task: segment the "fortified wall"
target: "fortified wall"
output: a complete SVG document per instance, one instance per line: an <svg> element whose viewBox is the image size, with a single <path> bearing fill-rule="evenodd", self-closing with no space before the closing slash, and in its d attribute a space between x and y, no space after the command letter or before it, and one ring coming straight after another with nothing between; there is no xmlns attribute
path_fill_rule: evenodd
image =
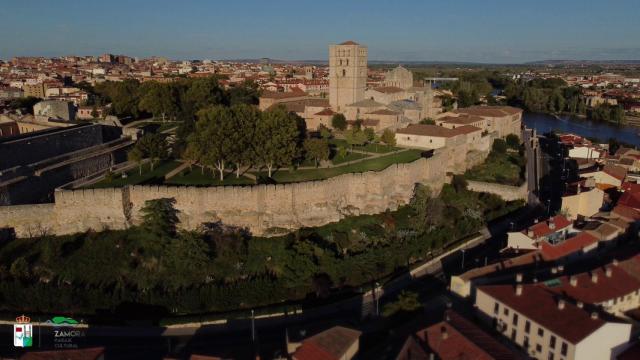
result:
<svg viewBox="0 0 640 360"><path fill-rule="evenodd" d="M472 166L475 162L483 160L487 155L474 152L473 162L460 163L458 157L447 151L441 151L428 158L422 158L411 163L393 165L379 172L351 173L320 181L275 185L209 187L133 186L122 188L66 190L55 190L55 204L12 206L0 207L0 227L12 227L20 238L40 232L67 234L89 230L122 229L140 222L140 210L147 200L162 198L175 198L182 228L193 229L204 223L221 221L225 224L248 228L255 235L271 235L303 227L318 226L337 221L351 215L373 214L395 209L409 202L413 194L416 183L428 185L437 193L447 180L447 173L459 168Z"/></svg>

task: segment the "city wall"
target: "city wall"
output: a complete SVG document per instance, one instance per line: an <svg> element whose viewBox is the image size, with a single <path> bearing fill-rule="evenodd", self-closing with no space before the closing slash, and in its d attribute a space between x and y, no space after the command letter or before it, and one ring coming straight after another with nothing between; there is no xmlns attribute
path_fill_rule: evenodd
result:
<svg viewBox="0 0 640 360"><path fill-rule="evenodd" d="M140 222L140 210L147 200L162 198L174 198L181 222L181 226L188 229L196 228L203 223L221 221L225 224L248 228L255 235L272 235L307 226L318 226L337 221L351 215L373 214L395 209L411 200L416 183L423 183L438 192L447 180L447 173L457 168L470 166L486 157L486 152L481 156L476 152L472 162L461 165L459 158L446 151L441 151L428 158L422 158L411 163L393 165L382 171L346 174L320 181L275 185L209 187L133 186L122 188L68 190L55 190L55 204L0 207L0 227L13 227L19 237L32 235L34 224L42 231L58 234L67 234L89 230L122 229Z"/></svg>

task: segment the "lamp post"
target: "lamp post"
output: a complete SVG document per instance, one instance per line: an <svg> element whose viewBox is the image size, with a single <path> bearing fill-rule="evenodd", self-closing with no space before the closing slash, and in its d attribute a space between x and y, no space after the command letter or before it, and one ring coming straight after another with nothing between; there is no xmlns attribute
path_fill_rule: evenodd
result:
<svg viewBox="0 0 640 360"><path fill-rule="evenodd" d="M464 270L465 253L465 249L461 249L462 255L461 271L462 270Z"/></svg>

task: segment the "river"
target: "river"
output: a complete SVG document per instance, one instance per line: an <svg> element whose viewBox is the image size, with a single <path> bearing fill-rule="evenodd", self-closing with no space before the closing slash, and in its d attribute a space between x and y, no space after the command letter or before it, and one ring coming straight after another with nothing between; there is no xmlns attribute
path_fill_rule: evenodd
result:
<svg viewBox="0 0 640 360"><path fill-rule="evenodd" d="M640 146L640 137L638 134L638 128L632 127L620 127L600 122L596 122L584 119L568 116L560 116L557 118L551 115L538 113L529 113L525 112L523 115L523 121L526 126L530 128L535 128L539 134L551 131L573 133L585 137L592 137L597 138L606 143L609 138L614 138L621 142L631 144L636 146Z"/></svg>

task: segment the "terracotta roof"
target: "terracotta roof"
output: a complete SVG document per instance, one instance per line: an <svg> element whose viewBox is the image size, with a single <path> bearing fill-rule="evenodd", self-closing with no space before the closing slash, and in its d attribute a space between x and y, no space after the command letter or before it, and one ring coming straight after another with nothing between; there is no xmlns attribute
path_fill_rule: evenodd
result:
<svg viewBox="0 0 640 360"><path fill-rule="evenodd" d="M475 268L466 272L460 276L461 279L468 280L487 275L504 270L507 270L522 266L526 266L534 263L538 260L541 260L540 252L536 250L534 251L530 251L518 256L508 259L500 261L496 263L481 267Z"/></svg>
<svg viewBox="0 0 640 360"><path fill-rule="evenodd" d="M465 126L461 126L454 129L453 130L459 134L467 134L476 132L480 132L483 131L479 128L474 126L468 125L463 125Z"/></svg>
<svg viewBox="0 0 640 360"><path fill-rule="evenodd" d="M348 105L346 106L353 107L380 107L384 106L384 104L374 101L376 100L370 99L364 99Z"/></svg>
<svg viewBox="0 0 640 360"><path fill-rule="evenodd" d="M616 205L612 211L612 212L617 215L624 219L626 219L630 221L636 221L640 220L640 211L634 209L623 205Z"/></svg>
<svg viewBox="0 0 640 360"><path fill-rule="evenodd" d="M378 87L373 89L375 91L382 93L396 93L405 91L401 88L393 86L386 86L382 87Z"/></svg>
<svg viewBox="0 0 640 360"><path fill-rule="evenodd" d="M423 331L418 332L418 337L425 341L430 349L437 354L438 358L444 360L464 359L491 360L510 360L520 358L517 354L510 350L480 328L470 321L453 311L449 310L445 312L445 320L439 323L433 325Z"/></svg>
<svg viewBox="0 0 640 360"><path fill-rule="evenodd" d="M613 177L622 181L625 179L627 171L625 168L619 166L611 165L605 165L602 171L612 176Z"/></svg>
<svg viewBox="0 0 640 360"><path fill-rule="evenodd" d="M398 115L400 114L396 112L388 109L380 109L368 113L368 114L381 115Z"/></svg>
<svg viewBox="0 0 640 360"><path fill-rule="evenodd" d="M359 44L351 40L338 44L341 45L359 45Z"/></svg>
<svg viewBox="0 0 640 360"><path fill-rule="evenodd" d="M101 347L97 347L95 348L77 349L46 351L38 351L26 353L19 358L21 360L96 360L105 354L105 348Z"/></svg>
<svg viewBox="0 0 640 360"><path fill-rule="evenodd" d="M335 112L329 108L326 108L321 111L315 114L316 115L326 116L330 116L335 114Z"/></svg>
<svg viewBox="0 0 640 360"><path fill-rule="evenodd" d="M478 116L472 116L463 115L458 117L448 116L437 119L440 121L450 124L461 125L470 125L476 122L480 121L484 121L484 119Z"/></svg>
<svg viewBox="0 0 640 360"><path fill-rule="evenodd" d="M590 313L567 301L563 309L557 308L558 296L539 285L524 284L521 295L517 295L513 285L493 285L479 286L477 290L489 295L530 319L570 342L576 344L604 325L605 321L599 317L595 319L591 318Z"/></svg>
<svg viewBox="0 0 640 360"><path fill-rule="evenodd" d="M412 335L407 338L395 359L396 360L429 360L429 355L427 350L420 344L420 340L416 339L416 337Z"/></svg>
<svg viewBox="0 0 640 360"><path fill-rule="evenodd" d="M361 332L359 331L339 326L336 326L304 340L301 345L294 354L293 358L299 360L323 360L342 359L347 350L354 344L358 342Z"/></svg>
<svg viewBox="0 0 640 360"><path fill-rule="evenodd" d="M545 221L543 221L529 227L528 230L534 232L534 238L542 237L561 230L571 225L573 223L565 217L561 215L557 215ZM554 225L554 230L549 226L552 224Z"/></svg>
<svg viewBox="0 0 640 360"><path fill-rule="evenodd" d="M563 241L556 245L552 245L546 241L542 241L541 248L541 252L544 259L548 261L555 260L568 256L581 250L598 242L597 238L585 232L581 232L574 236Z"/></svg>
<svg viewBox="0 0 640 360"><path fill-rule="evenodd" d="M640 184L628 182L624 182L623 184L622 182L621 188L623 191L633 193L640 193Z"/></svg>
<svg viewBox="0 0 640 360"><path fill-rule="evenodd" d="M294 91L288 92L263 91L260 97L265 98L278 99L282 99L302 97L306 96L307 94L303 91L296 87L292 87Z"/></svg>
<svg viewBox="0 0 640 360"><path fill-rule="evenodd" d="M474 106L466 108L460 108L454 111L456 113L473 115L485 117L502 117L515 114L523 112L522 110L514 107L506 106Z"/></svg>
<svg viewBox="0 0 640 360"><path fill-rule="evenodd" d="M432 125L412 124L407 127L403 129L398 129L396 133L403 134L417 135L424 136L439 137L450 138L459 135L459 133L452 129L445 128L440 126Z"/></svg>
<svg viewBox="0 0 640 360"><path fill-rule="evenodd" d="M602 268L596 268L591 271L571 276L565 276L555 279L558 281L549 281L542 284L554 284L553 286L547 285L548 290L556 294L566 296L575 300L594 305L627 295L640 288L640 281L634 278L618 266L613 265L609 265L610 277L606 277L606 270ZM571 285L571 278L575 279L575 286ZM596 282L592 281L592 276L596 276Z"/></svg>
<svg viewBox="0 0 640 360"><path fill-rule="evenodd" d="M639 210L640 208L640 193L624 192L617 202L618 205L622 205Z"/></svg>
<svg viewBox="0 0 640 360"><path fill-rule="evenodd" d="M601 223L598 227L592 230L588 230L590 234L591 234L600 240L602 240L618 234L622 230L618 228L618 227L608 223Z"/></svg>

